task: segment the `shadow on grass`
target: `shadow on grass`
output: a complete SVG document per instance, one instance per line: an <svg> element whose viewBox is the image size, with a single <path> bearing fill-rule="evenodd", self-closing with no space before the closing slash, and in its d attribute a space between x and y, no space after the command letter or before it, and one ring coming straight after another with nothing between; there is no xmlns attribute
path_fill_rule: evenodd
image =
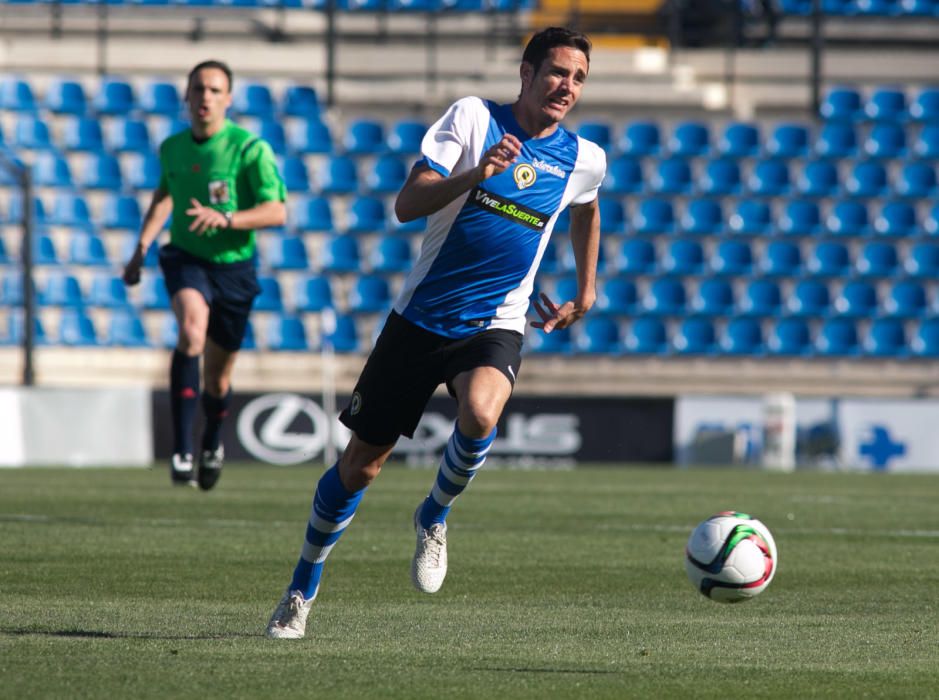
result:
<svg viewBox="0 0 939 700"><path fill-rule="evenodd" d="M112 632L97 630L69 629L63 630L9 629L0 628L0 635L23 636L38 636L62 638L93 639L130 639L153 640L182 641L191 640L195 641L208 640L248 639L261 637L261 634L232 634L170 635L154 633L128 632Z"/></svg>

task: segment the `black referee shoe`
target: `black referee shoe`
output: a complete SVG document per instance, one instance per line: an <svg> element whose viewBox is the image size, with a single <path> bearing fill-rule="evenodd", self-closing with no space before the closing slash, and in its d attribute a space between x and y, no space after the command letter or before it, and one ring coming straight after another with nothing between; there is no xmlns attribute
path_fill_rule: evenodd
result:
<svg viewBox="0 0 939 700"><path fill-rule="evenodd" d="M198 484L201 489L206 491L212 489L216 484L220 477L224 461L224 448L221 444L214 450L203 450L200 456L198 474Z"/></svg>

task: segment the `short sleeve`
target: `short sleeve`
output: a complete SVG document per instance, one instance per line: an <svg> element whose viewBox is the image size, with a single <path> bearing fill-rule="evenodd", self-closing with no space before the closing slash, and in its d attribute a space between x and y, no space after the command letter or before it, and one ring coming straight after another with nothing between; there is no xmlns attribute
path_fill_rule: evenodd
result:
<svg viewBox="0 0 939 700"><path fill-rule="evenodd" d="M602 148L587 140L580 139L580 146L579 150L582 155L585 172L584 187L571 201L572 205L588 204L596 199L601 185L605 177L606 169L606 155Z"/></svg>
<svg viewBox="0 0 939 700"><path fill-rule="evenodd" d="M422 163L445 176L449 176L466 150L478 110L485 107L480 98L468 97L459 100L452 105L441 118L428 129L422 141Z"/></svg>
<svg viewBox="0 0 939 700"><path fill-rule="evenodd" d="M286 201L286 187L278 171L276 159L269 144L263 140L259 140L248 146L243 162L243 166L245 175L258 203L272 201Z"/></svg>
<svg viewBox="0 0 939 700"><path fill-rule="evenodd" d="M166 158L165 147L161 147L159 150L160 174L157 189L163 192L169 193L169 185L167 175Z"/></svg>

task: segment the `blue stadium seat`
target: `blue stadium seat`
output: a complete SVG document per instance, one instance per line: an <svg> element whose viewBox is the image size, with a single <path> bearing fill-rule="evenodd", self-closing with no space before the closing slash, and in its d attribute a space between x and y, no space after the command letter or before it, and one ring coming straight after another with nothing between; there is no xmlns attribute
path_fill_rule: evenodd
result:
<svg viewBox="0 0 939 700"><path fill-rule="evenodd" d="M836 159L850 158L856 156L858 151L858 142L854 127L851 123L837 122L827 122L822 125L814 147L815 154L821 158Z"/></svg>
<svg viewBox="0 0 939 700"><path fill-rule="evenodd" d="M895 246L891 243L884 241L871 241L864 244L858 253L855 266L856 272L860 275L879 278L889 277L897 272L899 265L898 253Z"/></svg>
<svg viewBox="0 0 939 700"><path fill-rule="evenodd" d="M711 320L704 317L692 316L681 320L672 339L673 349L680 354L709 354L715 351L717 339L714 326Z"/></svg>
<svg viewBox="0 0 939 700"><path fill-rule="evenodd" d="M34 114L37 109L37 103L34 93L30 84L26 79L13 76L6 76L0 83L0 109L17 112Z"/></svg>
<svg viewBox="0 0 939 700"><path fill-rule="evenodd" d="M321 266L322 270L335 273L358 272L361 268L359 247L356 239L350 235L330 236L325 242L321 254Z"/></svg>
<svg viewBox="0 0 939 700"><path fill-rule="evenodd" d="M749 190L753 195L768 197L780 196L788 193L790 186L789 168L786 162L779 159L757 160L747 181Z"/></svg>
<svg viewBox="0 0 939 700"><path fill-rule="evenodd" d="M814 278L805 278L798 280L786 302L786 310L793 316L813 317L824 316L829 312L831 305L831 296L828 285L825 281Z"/></svg>
<svg viewBox="0 0 939 700"><path fill-rule="evenodd" d="M106 131L106 144L109 150L116 153L130 152L147 154L153 150L150 138L149 129L146 122L138 119L122 118L113 120Z"/></svg>
<svg viewBox="0 0 939 700"><path fill-rule="evenodd" d="M854 320L848 318L837 317L826 320L822 323L817 336L815 346L816 352L824 356L850 356L857 355L860 351L858 331Z"/></svg>
<svg viewBox="0 0 939 700"><path fill-rule="evenodd" d="M131 309L112 311L109 321L104 343L109 346L135 348L142 348L149 347L150 343L144 326L139 316Z"/></svg>
<svg viewBox="0 0 939 700"><path fill-rule="evenodd" d="M777 315L782 307L782 295L778 283L771 279L765 278L755 278L747 282L739 299L739 313L760 317Z"/></svg>
<svg viewBox="0 0 939 700"><path fill-rule="evenodd" d="M939 202L931 206L922 224L924 230L928 235L933 236L939 234Z"/></svg>
<svg viewBox="0 0 939 700"><path fill-rule="evenodd" d="M232 101L232 108L236 114L264 119L273 118L275 114L275 102L270 89L267 85L261 83L238 81L235 85Z"/></svg>
<svg viewBox="0 0 939 700"><path fill-rule="evenodd" d="M776 321L772 328L767 344L769 351L775 355L788 356L799 356L811 354L812 349L812 342L810 329L808 323L805 319L796 317L785 317Z"/></svg>
<svg viewBox="0 0 939 700"><path fill-rule="evenodd" d="M254 301L253 307L254 311L283 312L284 308L282 293L280 283L276 277L262 275L258 277L258 281L260 288L260 292Z"/></svg>
<svg viewBox="0 0 939 700"><path fill-rule="evenodd" d="M106 249L101 238L97 235L86 233L76 233L69 238L69 260L70 264L98 267L109 267L111 264L108 258Z"/></svg>
<svg viewBox="0 0 939 700"><path fill-rule="evenodd" d="M49 126L39 118L32 115L24 114L17 117L14 128L13 146L20 149L41 151L54 149Z"/></svg>
<svg viewBox="0 0 939 700"><path fill-rule="evenodd" d="M750 274L753 266L753 257L751 248L748 242L737 240L722 240L717 243L709 262L711 269L715 274L737 276Z"/></svg>
<svg viewBox="0 0 939 700"><path fill-rule="evenodd" d="M655 248L652 242L646 239L630 237L623 241L616 259L616 267L621 273L629 275L641 275L650 274L656 271L657 265Z"/></svg>
<svg viewBox="0 0 939 700"><path fill-rule="evenodd" d="M899 172L894 189L897 195L914 199L923 199L936 196L939 192L937 192L937 180L935 168L932 164L923 162L904 163Z"/></svg>
<svg viewBox="0 0 939 700"><path fill-rule="evenodd" d="M658 355L667 354L669 348L666 327L661 319L643 316L639 316L632 321L625 336L624 343L626 350L633 353Z"/></svg>
<svg viewBox="0 0 939 700"><path fill-rule="evenodd" d="M661 148L661 139L659 127L656 122L636 121L626 125L620 141L620 149L624 154L636 157L642 157L658 154Z"/></svg>
<svg viewBox="0 0 939 700"><path fill-rule="evenodd" d="M766 201L758 200L742 200L737 203L736 210L731 215L729 221L729 228L734 233L744 235L763 235L770 231L772 224L772 216L770 206Z"/></svg>
<svg viewBox="0 0 939 700"><path fill-rule="evenodd" d="M571 352L573 348L573 343L570 328L555 330L547 334L539 330L532 329L526 336L525 341L525 346L532 352L543 354L567 354Z"/></svg>
<svg viewBox="0 0 939 700"><path fill-rule="evenodd" d="M709 161L705 164L700 178L697 185L700 192L706 195L720 196L733 195L739 193L741 189L741 176L739 166L737 162L728 158L721 158Z"/></svg>
<svg viewBox="0 0 939 700"><path fill-rule="evenodd" d="M6 223L22 223L24 220L25 211L22 197L18 192L11 195L7 203L7 208L5 220ZM48 218L43 201L37 196L32 197L32 206L31 211L34 225L45 226L48 222Z"/></svg>
<svg viewBox="0 0 939 700"><path fill-rule="evenodd" d="M284 127L281 122L273 118L265 118L260 120L257 130L258 136L267 142L273 152L279 156L285 156L288 152L286 133Z"/></svg>
<svg viewBox="0 0 939 700"><path fill-rule="evenodd" d="M796 187L801 196L821 198L836 196L840 190L840 185L838 171L836 166L831 160L814 160L805 163L797 180Z"/></svg>
<svg viewBox="0 0 939 700"><path fill-rule="evenodd" d="M161 175L161 167L159 156L155 153L143 154L133 153L124 156L128 174L127 182L134 190L152 191L158 186Z"/></svg>
<svg viewBox="0 0 939 700"><path fill-rule="evenodd" d="M320 196L300 197L291 203L291 212L288 220L296 232L327 232L332 231L334 227L331 204L329 198Z"/></svg>
<svg viewBox="0 0 939 700"><path fill-rule="evenodd" d="M269 350L274 351L299 352L310 350L303 321L298 317L279 314L275 314L268 319L266 331L266 345Z"/></svg>
<svg viewBox="0 0 939 700"><path fill-rule="evenodd" d="M136 107L136 98L134 90L130 83L120 78L105 78L99 83L97 91L93 96L92 103L94 111L100 115L114 116L119 115L129 115Z"/></svg>
<svg viewBox="0 0 939 700"><path fill-rule="evenodd" d="M9 254L5 243L3 238L0 238L0 266L4 266L13 264L14 260ZM2 303L1 299L0 303Z"/></svg>
<svg viewBox="0 0 939 700"><path fill-rule="evenodd" d="M939 318L933 317L922 320L916 327L910 342L910 346L913 354L918 357L922 357L935 358L939 357Z"/></svg>
<svg viewBox="0 0 939 700"><path fill-rule="evenodd" d="M792 277L801 273L802 269L802 252L798 245L790 241L781 241L775 240L768 243L759 262L760 271L765 275L776 277Z"/></svg>
<svg viewBox="0 0 939 700"><path fill-rule="evenodd" d="M353 159L347 156L333 156L325 163L320 174L320 188L323 193L337 195L355 193L358 189L358 175L356 163Z"/></svg>
<svg viewBox="0 0 939 700"><path fill-rule="evenodd" d="M857 121L863 116L863 112L861 95L856 89L848 87L832 88L823 98L820 108L821 117L827 121L846 121L850 122Z"/></svg>
<svg viewBox="0 0 939 700"><path fill-rule="evenodd" d="M781 123L774 128L766 143L766 154L772 158L787 159L804 157L808 153L810 140L809 128L801 124Z"/></svg>
<svg viewBox="0 0 939 700"><path fill-rule="evenodd" d="M138 200L133 196L114 193L108 193L103 201L102 208L101 227L108 229L118 229L135 232L139 230L142 219L142 215Z"/></svg>
<svg viewBox="0 0 939 700"><path fill-rule="evenodd" d="M895 318L878 318L873 321L863 342L863 350L866 355L878 357L904 357L909 353L905 328L902 320Z"/></svg>
<svg viewBox="0 0 939 700"><path fill-rule="evenodd" d="M39 285L36 297L37 305L42 306L81 307L84 303L84 296L80 285L76 277L71 273L56 271L48 276L43 283ZM22 277L10 278L18 282L18 303L22 303Z"/></svg>
<svg viewBox="0 0 939 700"><path fill-rule="evenodd" d="M650 234L669 233L673 231L675 226L675 218L672 204L669 200L654 198L645 198L640 201L633 218L633 227L637 234Z"/></svg>
<svg viewBox="0 0 939 700"><path fill-rule="evenodd" d="M349 206L346 231L350 233L359 234L382 232L386 229L386 215L384 203L382 199L370 196L360 196L352 200Z"/></svg>
<svg viewBox="0 0 939 700"><path fill-rule="evenodd" d="M71 188L73 184L72 176L68 161L64 157L53 151L42 151L37 153L32 166L32 181L34 185L42 187L63 188Z"/></svg>
<svg viewBox="0 0 939 700"><path fill-rule="evenodd" d="M99 345L97 334L93 320L80 309L65 309L60 317L58 329L58 343L69 347L92 346Z"/></svg>
<svg viewBox="0 0 939 700"><path fill-rule="evenodd" d="M427 125L419 121L405 119L395 122L388 133L386 141L386 146L390 153L400 155L415 155L420 153L422 141L427 129Z"/></svg>
<svg viewBox="0 0 939 700"><path fill-rule="evenodd" d="M602 234L620 234L624 233L626 222L626 214L624 206L620 200L602 196L599 200L598 205L600 217L600 229Z"/></svg>
<svg viewBox="0 0 939 700"><path fill-rule="evenodd" d="M70 192L62 192L57 195L54 202L53 209L48 219L48 224L65 227L88 234L94 231L94 226L91 220L90 210L85 198L81 195Z"/></svg>
<svg viewBox="0 0 939 700"><path fill-rule="evenodd" d="M777 222L777 228L781 234L796 236L814 236L821 230L821 220L819 208L816 201L800 199L787 200Z"/></svg>
<svg viewBox="0 0 939 700"><path fill-rule="evenodd" d="M21 345L23 341L25 323L22 309L18 308L13 308L7 316L7 334L5 340L6 344L11 345ZM50 339L45 330L45 326L37 314L33 319L33 339L36 346L47 346L51 344Z"/></svg>
<svg viewBox="0 0 939 700"><path fill-rule="evenodd" d="M918 318L924 316L930 308L926 288L922 282L911 279L902 279L891 286L883 300L883 308L886 314L893 317L906 318Z"/></svg>
<svg viewBox="0 0 939 700"><path fill-rule="evenodd" d="M553 299L559 303L576 298L578 291L578 283L575 275L565 275L555 280L553 295ZM531 298L539 298L540 288L533 293Z"/></svg>
<svg viewBox="0 0 939 700"><path fill-rule="evenodd" d="M685 159L678 157L670 157L657 162L653 168L650 180L650 188L652 192L662 195L676 195L689 193L692 183L692 175L690 165Z"/></svg>
<svg viewBox="0 0 939 700"><path fill-rule="evenodd" d="M144 85L139 96L139 103L142 110L149 115L163 115L174 118L179 116L183 107L176 85L172 82L153 80Z"/></svg>
<svg viewBox="0 0 939 700"><path fill-rule="evenodd" d="M175 316L170 313L162 315L158 332L158 346L169 349L174 348L178 342L178 325ZM246 349L243 344L242 349Z"/></svg>
<svg viewBox="0 0 939 700"><path fill-rule="evenodd" d="M129 307L131 302L128 297L127 288L122 279L109 273L99 273L92 277L87 298L87 302L90 306L115 309Z"/></svg>
<svg viewBox="0 0 939 700"><path fill-rule="evenodd" d="M817 276L834 277L843 277L851 270L851 257L847 246L841 242L831 241L823 241L816 244L807 262L807 268L809 272Z"/></svg>
<svg viewBox="0 0 939 700"><path fill-rule="evenodd" d="M724 216L720 200L714 199L690 199L687 204L680 223L682 232L692 235L716 235L723 231Z"/></svg>
<svg viewBox="0 0 939 700"><path fill-rule="evenodd" d="M869 281L858 279L851 279L846 282L837 296L834 300L834 307L839 315L854 318L868 318L876 313L879 303L876 287Z"/></svg>
<svg viewBox="0 0 939 700"><path fill-rule="evenodd" d="M939 279L939 246L934 242L918 242L912 246L904 260L904 269L907 275L925 279Z"/></svg>
<svg viewBox="0 0 939 700"><path fill-rule="evenodd" d="M691 302L691 310L697 314L711 316L723 316L731 313L735 305L734 290L729 280L722 278L706 278L701 280L696 293Z"/></svg>
<svg viewBox="0 0 939 700"><path fill-rule="evenodd" d="M561 272L570 272L572 273L576 271L576 258L574 254L573 246L562 242L560 252L561 254L558 260ZM597 271L603 274L607 267L606 250L606 246L600 245L598 252Z"/></svg>
<svg viewBox="0 0 939 700"><path fill-rule="evenodd" d="M916 157L922 159L935 160L939 159L939 123L930 123L924 125L920 131L914 144L913 151Z"/></svg>
<svg viewBox="0 0 939 700"><path fill-rule="evenodd" d="M357 324L355 318L349 314L336 315L334 332L322 335L324 344L328 342L337 353L347 353L358 352L360 345Z"/></svg>
<svg viewBox="0 0 939 700"><path fill-rule="evenodd" d="M354 156L369 155L376 155L382 153L385 149L385 135L383 125L379 122L368 119L360 119L350 122L343 137L343 146L346 154Z"/></svg>
<svg viewBox="0 0 939 700"><path fill-rule="evenodd" d="M332 291L329 276L311 275L299 278L295 281L294 296L295 307L298 312L307 313L317 313L334 306Z"/></svg>
<svg viewBox="0 0 939 700"><path fill-rule="evenodd" d="M867 118L875 121L898 122L905 121L908 116L905 92L901 89L895 88L882 87L874 90L864 106L864 113Z"/></svg>
<svg viewBox="0 0 939 700"><path fill-rule="evenodd" d="M635 283L631 279L615 276L604 279L598 284L596 306L598 311L612 315L625 315L633 313L638 302L638 295Z"/></svg>
<svg viewBox="0 0 939 700"><path fill-rule="evenodd" d="M922 88L915 96L909 106L909 114L912 120L922 122L939 122L939 88L936 87Z"/></svg>
<svg viewBox="0 0 939 700"><path fill-rule="evenodd" d="M723 353L730 355L745 355L754 356L764 354L764 345L762 327L760 321L753 317L738 317L729 320L719 341L720 348Z"/></svg>
<svg viewBox="0 0 939 700"><path fill-rule="evenodd" d="M932 17L935 12L935 4L934 0L899 0L898 4L902 15L907 16L921 16ZM912 104L910 110L912 115Z"/></svg>
<svg viewBox="0 0 939 700"><path fill-rule="evenodd" d="M290 85L285 88L282 98L281 111L284 116L308 119L319 117L321 112L318 95L314 88L306 85Z"/></svg>
<svg viewBox="0 0 939 700"><path fill-rule="evenodd" d="M608 316L588 316L582 323L575 327L577 331L574 337L574 348L580 352L594 354L615 354L622 351L623 345L619 324L612 318Z"/></svg>
<svg viewBox="0 0 939 700"><path fill-rule="evenodd" d="M690 158L705 155L710 151L710 133L707 125L699 122L684 122L676 125L668 143L668 148L672 155L684 158Z"/></svg>
<svg viewBox="0 0 939 700"><path fill-rule="evenodd" d="M0 305L7 307L13 307L22 306L23 302L23 279L22 275L18 270L10 274L5 274L0 277ZM34 282L34 289L36 293L33 298L38 298L40 294Z"/></svg>
<svg viewBox="0 0 939 700"><path fill-rule="evenodd" d="M289 151L298 155L315 154L331 154L334 150L334 142L329 126L317 118L313 118L296 125L292 125L287 135Z"/></svg>
<svg viewBox="0 0 939 700"><path fill-rule="evenodd" d="M298 236L273 236L264 250L264 261L271 270L305 270L310 268L307 250L303 238Z"/></svg>
<svg viewBox="0 0 939 700"><path fill-rule="evenodd" d="M151 136L154 144L159 144L170 136L188 129L190 125L187 120L177 117L172 117L160 115L155 115L150 118L151 130Z"/></svg>
<svg viewBox="0 0 939 700"><path fill-rule="evenodd" d="M718 150L722 155L732 158L746 158L755 156L759 153L761 141L759 127L751 123L737 122L731 122L726 127L718 144Z"/></svg>
<svg viewBox="0 0 939 700"><path fill-rule="evenodd" d="M880 236L897 237L906 237L916 235L918 231L917 213L914 205L906 201L889 201L884 203L874 221L874 229Z"/></svg>
<svg viewBox="0 0 939 700"><path fill-rule="evenodd" d="M855 200L843 200L834 203L825 222L827 232L832 235L837 236L856 237L868 235L871 231L870 222L867 207L863 202Z"/></svg>
<svg viewBox="0 0 939 700"><path fill-rule="evenodd" d="M678 316L683 314L686 306L686 292L681 278L667 277L662 277L653 280L641 302L643 309L648 313L660 315L671 315Z"/></svg>
<svg viewBox="0 0 939 700"><path fill-rule="evenodd" d="M282 159L281 170L281 174L288 192L309 192L310 188L310 181L309 174L304 159L298 156L288 156Z"/></svg>
<svg viewBox="0 0 939 700"><path fill-rule="evenodd" d="M33 263L42 266L55 266L61 264L55 245L51 237L46 234L39 234L38 236L34 230L33 237L33 245L32 247Z"/></svg>
<svg viewBox="0 0 939 700"><path fill-rule="evenodd" d="M549 239L549 240L543 252L543 256L539 266L539 273L544 274L557 274L560 270L560 262L559 260L557 239Z"/></svg>
<svg viewBox="0 0 939 700"><path fill-rule="evenodd" d="M410 243L404 238L392 236L384 236L377 243L369 255L369 263L373 272L384 274L404 273L410 270L412 263L412 255Z"/></svg>
<svg viewBox="0 0 939 700"><path fill-rule="evenodd" d="M62 133L62 145L65 150L72 152L85 152L98 153L104 151L104 138L101 123L96 117L78 116L73 116L65 120Z"/></svg>
<svg viewBox="0 0 939 700"><path fill-rule="evenodd" d="M139 295L139 302L143 309L150 310L158 310L169 311L171 307L169 295L166 288L165 283L161 276L150 274L144 274L141 279Z"/></svg>
<svg viewBox="0 0 939 700"><path fill-rule="evenodd" d="M116 192L122 190L123 180L119 161L115 156L107 153L92 153L87 156L83 170L79 180L82 187L89 189L107 190Z"/></svg>
<svg viewBox="0 0 939 700"><path fill-rule="evenodd" d="M870 198L881 196L886 193L888 186L888 179L886 169L881 163L873 161L859 161L854 165L845 181L845 191L853 197Z"/></svg>
<svg viewBox="0 0 939 700"><path fill-rule="evenodd" d="M558 214L553 230L554 232L563 233L569 232L570 228L570 210L569 207L564 209Z"/></svg>
<svg viewBox="0 0 939 700"><path fill-rule="evenodd" d="M600 122L581 122L576 130L577 135L594 143L606 151L610 151L612 147L612 133L609 124Z"/></svg>
<svg viewBox="0 0 939 700"><path fill-rule="evenodd" d="M81 83L77 81L59 78L52 80L45 92L43 106L50 111L59 115L65 114L83 116L87 111L87 99L85 91Z"/></svg>
<svg viewBox="0 0 939 700"><path fill-rule="evenodd" d="M408 176L408 167L399 156L387 154L377 158L373 166L366 176L366 185L369 192L376 194L396 194L404 184Z"/></svg>
<svg viewBox="0 0 939 700"><path fill-rule="evenodd" d="M864 144L864 151L869 157L877 159L892 159L904 157L907 152L906 132L904 126L896 123L889 122L874 124Z"/></svg>
<svg viewBox="0 0 939 700"><path fill-rule="evenodd" d="M675 275L695 275L700 273L704 266L704 254L702 246L698 241L689 239L679 239L668 242L662 261L662 267L665 272Z"/></svg>
<svg viewBox="0 0 939 700"><path fill-rule="evenodd" d="M158 275L157 269L159 266L159 249L160 247L158 243L153 243L148 249L145 255L143 265L145 269L152 270ZM124 235L122 250L118 260L122 263L129 259L133 253L139 238L135 235Z"/></svg>
<svg viewBox="0 0 939 700"><path fill-rule="evenodd" d="M644 185L644 177L639 160L629 156L622 156L609 162L605 179L602 188L604 193L614 195L634 194L640 192Z"/></svg>

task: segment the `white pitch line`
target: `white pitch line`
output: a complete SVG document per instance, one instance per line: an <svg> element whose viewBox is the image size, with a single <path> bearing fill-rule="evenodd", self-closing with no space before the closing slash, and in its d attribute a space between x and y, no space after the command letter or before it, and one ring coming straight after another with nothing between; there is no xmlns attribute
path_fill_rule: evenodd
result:
<svg viewBox="0 0 939 700"><path fill-rule="evenodd" d="M866 530L850 528L774 528L770 530L775 534L798 535L821 535L848 536L918 538L939 538L939 530L915 530L909 529L887 530ZM627 525L602 525L600 529L614 531L618 530L640 532L672 532L690 533L694 526L643 524L631 524Z"/></svg>

